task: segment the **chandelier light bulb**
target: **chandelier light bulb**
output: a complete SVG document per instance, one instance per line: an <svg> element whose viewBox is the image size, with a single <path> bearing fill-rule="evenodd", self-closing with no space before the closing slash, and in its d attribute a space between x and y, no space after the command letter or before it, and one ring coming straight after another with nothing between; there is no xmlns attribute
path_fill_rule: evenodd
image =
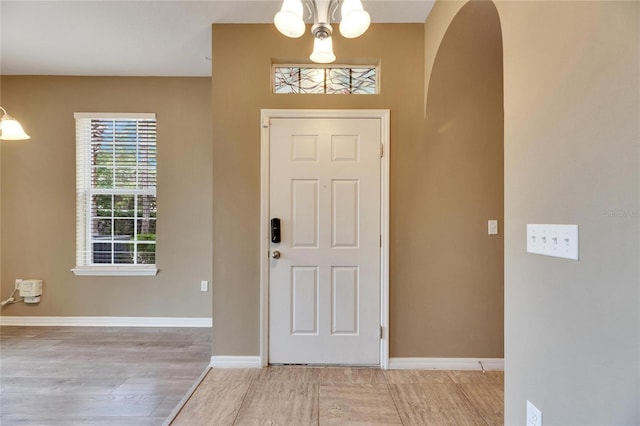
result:
<svg viewBox="0 0 640 426"><path fill-rule="evenodd" d="M284 0L280 11L274 16L274 23L277 29L284 35L291 38L297 38L302 36L305 31L305 24L303 18L303 6L301 0Z"/></svg>
<svg viewBox="0 0 640 426"><path fill-rule="evenodd" d="M2 114L0 121L0 139L5 140L23 140L30 139L30 135L26 134L19 122L8 114L6 112L4 108L0 107Z"/></svg>
<svg viewBox="0 0 640 426"><path fill-rule="evenodd" d="M331 36L324 38L314 38L314 48L312 53L310 56L310 60L317 63L331 63L335 61L337 56L333 53L332 40Z"/></svg>
<svg viewBox="0 0 640 426"><path fill-rule="evenodd" d="M363 34L369 27L371 20L369 13L364 10L360 0L344 0L341 9L341 14L340 33L346 38L356 38Z"/></svg>

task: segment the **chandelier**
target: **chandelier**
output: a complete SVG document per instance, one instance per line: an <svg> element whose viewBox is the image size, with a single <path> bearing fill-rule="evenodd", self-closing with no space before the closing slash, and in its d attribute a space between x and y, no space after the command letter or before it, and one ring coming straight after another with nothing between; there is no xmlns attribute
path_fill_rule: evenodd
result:
<svg viewBox="0 0 640 426"><path fill-rule="evenodd" d="M360 0L284 0L281 9L274 17L274 23L277 29L284 35L291 38L297 38L302 36L306 29L303 15L304 3L313 18L313 24L310 31L314 37L314 47L309 60L318 63L329 63L334 62L336 58L333 52L332 39L332 28L330 21L336 22L335 16L337 9L341 4L339 29L344 38L355 38L363 34L368 28L370 24L370 14L364 10Z"/></svg>

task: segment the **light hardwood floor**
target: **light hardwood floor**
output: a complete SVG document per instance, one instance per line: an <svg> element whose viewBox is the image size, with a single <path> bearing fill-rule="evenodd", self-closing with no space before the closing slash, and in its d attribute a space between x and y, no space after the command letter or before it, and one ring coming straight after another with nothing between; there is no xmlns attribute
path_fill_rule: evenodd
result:
<svg viewBox="0 0 640 426"><path fill-rule="evenodd" d="M2 326L0 330L0 422L2 426L24 425L69 426L73 425L146 426L161 426L209 364L211 351L211 328L122 328L100 327L14 327Z"/></svg>
<svg viewBox="0 0 640 426"><path fill-rule="evenodd" d="M141 426L161 426L208 365L211 351L211 329L205 328L0 327L0 424L4 426L23 425L69 426L80 425ZM503 376L501 372L477 372L406 370L383 370L367 368L271 367L260 370L211 369L171 425L316 425L320 424L489 425L503 425Z"/></svg>
<svg viewBox="0 0 640 426"><path fill-rule="evenodd" d="M383 370L368 368L274 367L258 370L236 369L211 369L173 421L171 426L228 425L349 425L353 424L380 425L503 425L503 393L504 381L502 372L411 370Z"/></svg>

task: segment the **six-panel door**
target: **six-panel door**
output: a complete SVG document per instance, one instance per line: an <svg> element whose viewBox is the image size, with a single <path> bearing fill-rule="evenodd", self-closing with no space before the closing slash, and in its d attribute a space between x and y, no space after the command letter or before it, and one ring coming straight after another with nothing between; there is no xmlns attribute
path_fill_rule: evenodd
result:
<svg viewBox="0 0 640 426"><path fill-rule="evenodd" d="M379 365L380 290L380 170L381 124L380 119L272 119L270 129L270 218L279 218L281 225L281 243L271 243L271 252L279 252L280 258L270 260L269 300L269 363Z"/></svg>

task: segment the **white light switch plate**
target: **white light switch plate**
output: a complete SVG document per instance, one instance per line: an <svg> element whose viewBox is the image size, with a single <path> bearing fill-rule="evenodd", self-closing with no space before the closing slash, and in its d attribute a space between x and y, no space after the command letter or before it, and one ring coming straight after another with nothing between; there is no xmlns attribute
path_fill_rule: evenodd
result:
<svg viewBox="0 0 640 426"><path fill-rule="evenodd" d="M578 225L537 224L527 224L527 252L530 253L555 257L579 260L579 248Z"/></svg>
<svg viewBox="0 0 640 426"><path fill-rule="evenodd" d="M498 233L498 220L488 220L488 235L497 235Z"/></svg>

